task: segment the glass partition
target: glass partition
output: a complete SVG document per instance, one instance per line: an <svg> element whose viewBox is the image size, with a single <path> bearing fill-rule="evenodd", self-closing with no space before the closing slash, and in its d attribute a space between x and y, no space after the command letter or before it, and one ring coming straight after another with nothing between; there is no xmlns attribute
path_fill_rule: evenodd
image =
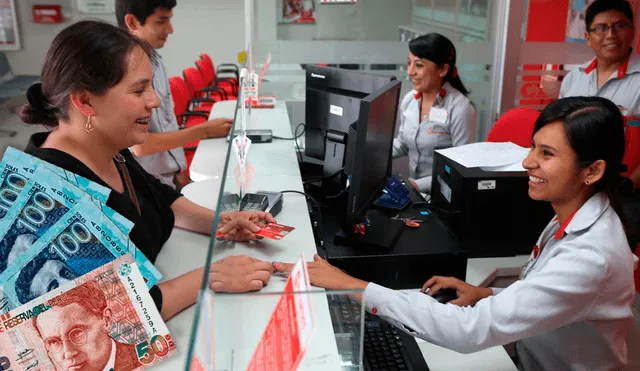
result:
<svg viewBox="0 0 640 371"><path fill-rule="evenodd" d="M322 64L394 76L403 82L402 95L411 92L406 70L409 40L429 32L439 32L450 38L457 47L460 76L471 93L469 97L478 114L477 139L484 139L491 124L500 66L496 67L498 31L504 18L502 2L487 0L397 0L361 0L353 4L322 4L315 0L311 16L308 9L299 10L298 19L315 20L309 24L286 22L283 0L245 0L246 28L245 48L247 55L241 68L239 96L235 108L235 117L232 133L225 144L217 143L226 148L224 171L215 173L220 186L212 191L216 211L237 211L256 194L263 192L282 192L282 211L276 217L280 224L296 227L276 241L267 239L238 243L216 240L217 220L212 233L205 266L231 255L247 255L265 261L295 262L301 255L310 260L318 250L317 236L309 216L309 204L304 192L298 163L304 137L298 130L305 121L305 67L310 64ZM264 354L264 339L282 301L289 297L308 298L314 317L314 336L303 346L307 349L296 368L300 370L343 370L360 369L362 364L362 305L350 301L352 293L299 290L295 292L285 289L287 277L273 276L267 286L257 293L233 294L214 293L209 287L209 271L204 274L201 293L196 307L187 358L186 370L225 370L270 369L253 367L256 354ZM245 130L271 129L274 140L267 144L250 141ZM344 323L332 304L335 300L349 304L357 323ZM267 108L244 104L248 96L275 96L275 104ZM335 29L328 29L322 23L332 16ZM211 157L212 166L220 160Z"/></svg>
<svg viewBox="0 0 640 371"><path fill-rule="evenodd" d="M258 71L268 57L271 61L263 82L264 90L293 105L304 100L304 70L306 65L319 63L342 68L354 69L392 75L404 81L402 93L407 94L411 89L406 73L406 62L408 54L408 42L421 35L436 32L448 37L456 46L461 79L471 93L469 97L475 107L477 115L476 140L484 140L497 115L502 66L494 63L502 63L499 46L504 39L503 23L506 19L506 2L487 0L362 0L347 4L325 3L309 0L313 17L304 11L304 1L276 0L263 0L255 4L254 25L256 41L254 45L254 62ZM291 121L296 124L304 122L304 109L299 103L296 109L290 108L290 113L295 114ZM297 11L298 15L288 20L285 14ZM298 11L289 6L289 2L298 4Z"/></svg>
<svg viewBox="0 0 640 371"><path fill-rule="evenodd" d="M201 312L189 366L185 369L218 370L328 370L362 370L362 355L364 312L361 304L351 299L357 292L330 292L322 290L305 292L280 292L237 294L218 294L206 291L201 299ZM297 322L301 313L292 314L298 302L308 302L311 306L309 321L303 328ZM348 308L348 313L343 312Z"/></svg>
<svg viewBox="0 0 640 371"><path fill-rule="evenodd" d="M258 292L235 294L214 293L209 286L209 271L205 270L201 291L197 302L186 356L185 370L265 370L284 369L273 365L285 358L298 370L362 370L363 317L362 304L351 299L362 292L326 292L322 290L292 290L287 276L273 275L266 286ZM211 190L216 198L215 206L216 212L246 210L249 204L256 201L259 192L282 192L282 210L276 217L279 223L294 227L289 234L281 236L283 241L268 238L241 243L219 240L216 235L218 223L213 227L205 267L230 255L246 255L265 261L296 262L301 256L311 260L317 250L305 196L298 194L304 190L299 170L296 146L293 135L285 99L278 98L272 108L259 108L245 102L253 94L258 97L266 94L270 77L276 84L278 73L262 74L269 55L257 55L255 39L247 38L245 63L241 67L239 95L234 107L235 115L233 127L227 142L223 144L221 139L202 141L198 147L224 146L226 150L225 166L219 177L219 188ZM305 303L312 332L300 332L298 348L292 347L291 327L300 316L291 316L288 311L299 308L299 303ZM269 143L252 142L247 134L247 130L271 129L275 139ZM223 101L215 104L211 113L230 104ZM286 86L293 77L283 73L282 86ZM256 2L247 0L247 9L252 10ZM211 168L216 167L217 158L209 158ZM250 21L246 33L252 34ZM289 326L284 334L285 325Z"/></svg>

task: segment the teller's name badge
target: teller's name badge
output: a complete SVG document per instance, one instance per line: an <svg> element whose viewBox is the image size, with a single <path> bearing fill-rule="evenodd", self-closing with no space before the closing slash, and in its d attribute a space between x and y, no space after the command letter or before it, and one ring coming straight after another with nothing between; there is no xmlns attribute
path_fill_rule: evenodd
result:
<svg viewBox="0 0 640 371"><path fill-rule="evenodd" d="M429 113L429 121L439 123L441 124L445 124L447 120L448 116L448 111L445 109L438 108L434 107L432 107Z"/></svg>

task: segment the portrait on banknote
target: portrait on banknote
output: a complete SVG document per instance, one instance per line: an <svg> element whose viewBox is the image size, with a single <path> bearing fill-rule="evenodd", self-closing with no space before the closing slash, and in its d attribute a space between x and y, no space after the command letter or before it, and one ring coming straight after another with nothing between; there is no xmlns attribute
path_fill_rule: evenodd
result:
<svg viewBox="0 0 640 371"><path fill-rule="evenodd" d="M175 345L151 298L141 275L130 254L128 254L83 276L75 278L68 283L10 312L0 315L0 368L10 370L101 371L105 370L120 371L139 370L153 365L175 354Z"/></svg>

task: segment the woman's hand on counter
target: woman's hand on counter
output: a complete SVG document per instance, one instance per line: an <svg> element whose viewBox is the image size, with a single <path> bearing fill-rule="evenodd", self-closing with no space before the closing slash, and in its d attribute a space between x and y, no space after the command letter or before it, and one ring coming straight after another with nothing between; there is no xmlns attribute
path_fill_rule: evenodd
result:
<svg viewBox="0 0 640 371"><path fill-rule="evenodd" d="M261 289L267 285L274 270L272 263L253 258L245 255L239 256L228 256L210 265L209 284L210 288L216 292L241 292L256 291Z"/></svg>
<svg viewBox="0 0 640 371"><path fill-rule="evenodd" d="M237 212L221 212L219 218L219 227L217 233L223 236L224 240L237 241L248 241L256 238L255 233L259 231L262 227L268 223L276 223L276 221L270 213L255 211L241 211Z"/></svg>
<svg viewBox="0 0 640 371"><path fill-rule="evenodd" d="M309 275L310 283L315 286L333 290L352 290L365 289L368 283L348 275L339 269L333 266L316 254L313 262L307 262L307 268ZM276 272L289 273L292 271L294 265L289 263L282 263L278 262L273 264Z"/></svg>

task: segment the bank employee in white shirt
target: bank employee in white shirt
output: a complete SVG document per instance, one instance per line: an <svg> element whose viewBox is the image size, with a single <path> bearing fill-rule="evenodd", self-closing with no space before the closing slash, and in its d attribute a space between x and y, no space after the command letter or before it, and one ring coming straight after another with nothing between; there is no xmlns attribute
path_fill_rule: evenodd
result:
<svg viewBox="0 0 640 371"><path fill-rule="evenodd" d="M438 33L431 33L412 40L409 44L408 74L413 84L413 90L404 97L400 106L400 125L398 134L393 143L393 158L409 156L410 183L422 192L429 192L431 188L431 176L433 164L434 148L444 148L471 143L475 140L476 117L475 110L466 96L468 92L460 79L456 65L456 49L450 40Z"/></svg>
<svg viewBox="0 0 640 371"><path fill-rule="evenodd" d="M618 108L608 100L596 97L576 97L558 100L545 108L535 125L531 151L522 164L530 174L529 195L532 199L549 201L557 214L542 233L527 264L523 268L520 279L503 290L475 287L453 278L433 277L424 284L423 290L429 289L429 293L395 291L351 277L316 256L314 262L307 265L312 284L330 289L364 289L365 306L368 311L384 318L409 333L446 348L465 353L516 341L516 348L520 370L621 370L627 362L626 336L632 323L632 303L634 295L633 260L619 215L617 185L620 180L619 170L624 150L623 118ZM454 288L459 298L447 304L441 304L430 296L442 288ZM275 263L275 269L283 271L290 270L290 264Z"/></svg>
<svg viewBox="0 0 640 371"><path fill-rule="evenodd" d="M572 96L599 96L609 99L619 106L625 116L639 118L640 114L640 56L632 48L636 33L632 8L627 0L596 0L587 9L585 19L587 32L585 34L586 42L594 50L595 58L566 75L561 85L560 98ZM634 148L635 136L639 135L637 127L626 131L627 140L631 145L627 147L627 151L624 162L628 167L626 186L632 194L622 203L628 229L627 234L632 250L640 241L640 148ZM640 122L636 119L628 122Z"/></svg>

